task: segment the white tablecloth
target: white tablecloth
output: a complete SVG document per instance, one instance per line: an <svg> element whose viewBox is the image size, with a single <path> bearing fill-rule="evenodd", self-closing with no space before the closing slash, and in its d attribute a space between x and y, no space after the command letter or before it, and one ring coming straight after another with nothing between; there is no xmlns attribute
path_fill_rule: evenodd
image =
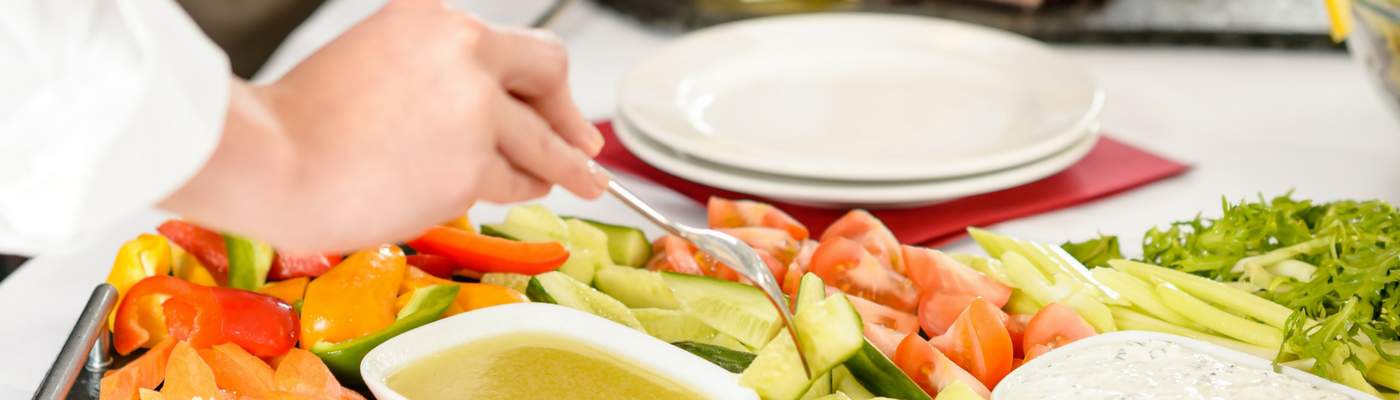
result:
<svg viewBox="0 0 1400 400"><path fill-rule="evenodd" d="M1062 51L1092 69L1108 92L1103 125L1109 135L1194 165L1189 174L1093 203L997 225L996 230L1051 243L1103 233L1124 235L1126 251L1135 252L1137 239L1149 225L1190 217L1200 211L1216 213L1222 195L1231 199L1296 190L1297 195L1316 199L1379 198L1400 203L1400 125L1357 65L1343 54L1203 49L1064 47ZM92 287L104 278L118 244L139 232L150 231L164 216L154 212L137 216L110 231L102 241L33 260L0 284L0 399L27 397L35 388L61 346ZM584 2L567 11L553 27L567 42L571 56L571 80L578 102L588 117L602 119L612 115L619 79L628 67L662 45L671 34L644 28L628 18ZM335 35L376 9L382 0L336 0L323 7L281 47L258 80L273 80ZM558 190L541 202L563 213L644 226L645 222L614 201L584 202ZM459 4L501 24L526 22L545 4L545 0L458 0ZM624 178L635 189L662 210L688 222L703 223L702 207L668 190L636 179ZM477 222L501 219L504 207L481 205L472 211ZM952 247L969 247L965 241Z"/></svg>

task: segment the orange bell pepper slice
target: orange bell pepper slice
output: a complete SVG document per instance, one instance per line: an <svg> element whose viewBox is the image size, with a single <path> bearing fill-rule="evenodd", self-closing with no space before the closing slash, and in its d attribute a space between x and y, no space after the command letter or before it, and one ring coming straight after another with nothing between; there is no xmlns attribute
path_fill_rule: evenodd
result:
<svg viewBox="0 0 1400 400"><path fill-rule="evenodd" d="M303 299L307 287L310 281L309 277L301 277L292 279L268 283L258 290L258 292L278 298L290 304Z"/></svg>
<svg viewBox="0 0 1400 400"><path fill-rule="evenodd" d="M171 351L167 366L165 379L161 392L164 397L174 399L216 399L222 397L213 371L203 360L189 343L181 341L175 344Z"/></svg>
<svg viewBox="0 0 1400 400"><path fill-rule="evenodd" d="M129 400L138 396L140 389L154 389L164 380L166 367L169 356L174 345L174 341L165 340L153 347L140 357L121 368L103 377L100 382L100 400Z"/></svg>
<svg viewBox="0 0 1400 400"><path fill-rule="evenodd" d="M395 299L405 275L406 263L404 254L397 246L385 245L379 247L358 252L309 283L302 301L301 347L308 349L321 342L338 342L355 338L378 331L392 324L396 318Z"/></svg>

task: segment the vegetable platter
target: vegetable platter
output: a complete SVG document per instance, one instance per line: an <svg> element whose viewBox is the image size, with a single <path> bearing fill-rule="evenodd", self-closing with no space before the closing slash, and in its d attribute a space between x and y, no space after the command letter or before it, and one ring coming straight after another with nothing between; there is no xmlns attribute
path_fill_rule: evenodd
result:
<svg viewBox="0 0 1400 400"><path fill-rule="evenodd" d="M853 210L816 234L774 206L753 201L712 198L707 206L709 224L754 246L793 301L797 339L780 329L779 315L758 289L676 236L648 238L640 229L556 214L537 204L513 207L502 221L475 226L464 217L429 229L411 242L374 247L350 254L286 255L252 238L212 231L175 219L121 246L108 279L119 291L119 305L110 318L113 348L125 362L100 378L101 399L220 398L359 398L365 394L358 363L370 350L399 334L448 316L508 303L543 302L580 310L650 335L729 371L763 399L989 399L1002 380L1024 364L1079 339L1119 330L1150 331L1192 338L1300 368L1375 395L1393 398L1400 374L1392 349L1400 346L1390 319L1392 280L1387 272L1397 260L1389 246L1395 208L1379 202L1345 202L1320 205L1281 197L1270 202L1227 204L1222 218L1179 223L1148 233L1140 260L1123 259L1112 236L1056 246L969 228L984 254L952 253L898 242L882 222L863 210Z"/></svg>

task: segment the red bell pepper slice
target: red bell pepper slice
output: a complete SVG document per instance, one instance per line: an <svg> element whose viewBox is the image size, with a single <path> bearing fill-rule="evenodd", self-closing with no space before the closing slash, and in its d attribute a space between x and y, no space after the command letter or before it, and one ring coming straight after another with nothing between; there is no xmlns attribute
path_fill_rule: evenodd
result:
<svg viewBox="0 0 1400 400"><path fill-rule="evenodd" d="M286 303L274 297L236 289L199 286L171 276L153 276L136 283L122 301L115 316L113 343L119 354L126 354L148 343L153 329L166 329L173 338L188 341L198 349L231 341L255 355L269 357L283 354L295 345L299 334L299 321L294 309ZM157 296L165 298L159 303L164 317L164 327L143 325L142 311L143 298Z"/></svg>
<svg viewBox="0 0 1400 400"><path fill-rule="evenodd" d="M338 255L311 254L307 255L291 255L278 252L270 268L268 276L269 280L277 281L303 277L318 277L340 262L342 257Z"/></svg>
<svg viewBox="0 0 1400 400"><path fill-rule="evenodd" d="M443 256L431 254L415 254L406 256L406 263L438 278L451 279L454 271L458 270L460 266L450 258Z"/></svg>
<svg viewBox="0 0 1400 400"><path fill-rule="evenodd" d="M160 234L191 254L212 273L220 284L225 284L227 279L228 263L226 246L223 236L217 232L213 231L183 220L167 220L156 229Z"/></svg>
<svg viewBox="0 0 1400 400"><path fill-rule="evenodd" d="M465 268L483 272L505 272L532 275L551 271L556 269L568 259L570 252L559 242L523 242L489 236L453 228L440 226L435 226L430 228L420 237L408 243L416 250L424 254L440 255L448 258Z"/></svg>

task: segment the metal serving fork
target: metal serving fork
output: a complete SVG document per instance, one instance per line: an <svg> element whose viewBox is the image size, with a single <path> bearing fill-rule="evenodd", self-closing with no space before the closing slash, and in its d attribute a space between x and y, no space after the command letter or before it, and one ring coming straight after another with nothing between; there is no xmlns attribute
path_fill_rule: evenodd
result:
<svg viewBox="0 0 1400 400"><path fill-rule="evenodd" d="M745 243L727 234L711 229L701 229L674 222L651 207L612 177L611 173L598 164L590 162L591 168L608 176L607 192L663 229L694 244L697 248L734 270L760 288L778 312L786 328L795 341L799 337L794 325L787 301L776 279L763 261L753 249ZM795 346L805 372L810 376L811 372L801 346Z"/></svg>

